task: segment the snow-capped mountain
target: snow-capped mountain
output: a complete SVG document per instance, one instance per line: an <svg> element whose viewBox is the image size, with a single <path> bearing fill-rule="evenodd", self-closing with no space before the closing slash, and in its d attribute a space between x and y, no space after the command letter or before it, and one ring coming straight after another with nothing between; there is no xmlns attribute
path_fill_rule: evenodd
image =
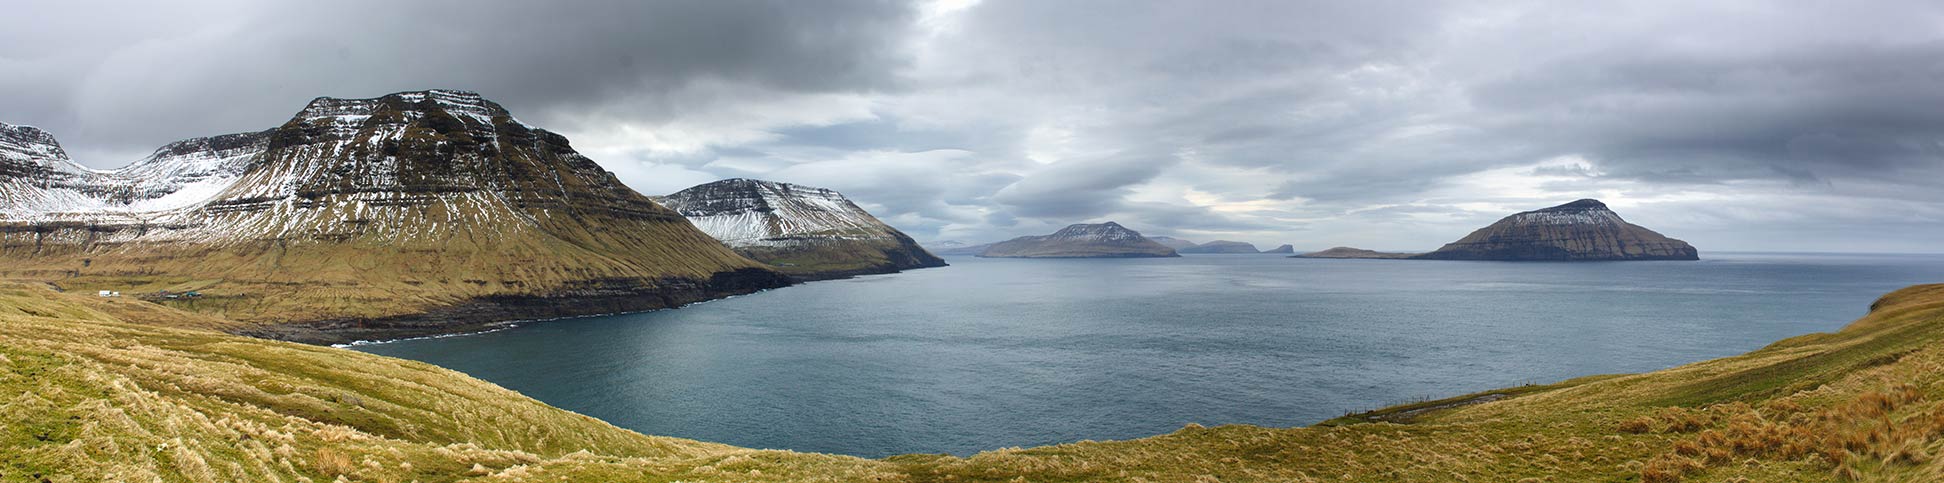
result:
<svg viewBox="0 0 1944 483"><path fill-rule="evenodd" d="M1593 199L1583 199L1557 206L1514 214L1418 258L1464 260L1547 260L1570 261L1608 260L1694 260L1699 258L1696 249L1687 243L1627 222L1601 202Z"/></svg>
<svg viewBox="0 0 1944 483"><path fill-rule="evenodd" d="M31 126L0 125L0 161L5 179L0 181L0 221L69 221L99 223L139 223L143 221L159 221L165 212L196 205L232 183L240 175L251 157L265 150L268 131L183 140L163 147L141 160L119 170L93 170L73 163L52 135Z"/></svg>
<svg viewBox="0 0 1944 483"><path fill-rule="evenodd" d="M1074 224L1061 229L1050 235L1021 237L991 245L978 256L998 258L1117 258L1140 257L1174 257L1179 256L1175 250L1148 239L1135 231L1110 221L1098 224Z"/></svg>
<svg viewBox="0 0 1944 483"><path fill-rule="evenodd" d="M688 218L695 226L749 258L771 264L788 273L808 278L823 278L868 273L886 273L905 269L944 266L945 262L924 249L905 234L874 217L840 193L830 189L759 180L735 178L698 185L655 200Z"/></svg>
<svg viewBox="0 0 1944 483"><path fill-rule="evenodd" d="M499 105L470 92L430 90L363 99L317 98L281 126L265 131L186 140L165 146L147 158L117 170L90 170L71 163L51 136L37 129L8 125L0 144L0 272L27 277L61 275L63 285L124 291L196 289L230 318L269 324L303 322L302 330L336 330L331 335L276 333L315 340L449 330L450 324L653 308L787 284L785 277L729 250L676 214L623 185L613 174L573 150L565 137L521 123ZM534 303L564 296L584 303Z"/></svg>

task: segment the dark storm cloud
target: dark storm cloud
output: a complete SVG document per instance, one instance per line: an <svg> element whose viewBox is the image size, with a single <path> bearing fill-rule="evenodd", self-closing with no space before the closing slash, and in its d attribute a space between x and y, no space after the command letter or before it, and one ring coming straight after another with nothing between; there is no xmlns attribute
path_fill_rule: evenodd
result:
<svg viewBox="0 0 1944 483"><path fill-rule="evenodd" d="M861 92L896 89L894 72L908 63L904 43L914 12L910 6L891 2L601 1L487 3L463 1L401 2L357 1L349 2L243 2L172 6L83 4L29 4L0 22L12 47L0 52L0 65L31 62L45 68L0 99L0 110L13 122L45 124L70 144L118 148L150 147L179 138L274 126L315 96L373 96L403 90L454 88L481 91L533 123L601 113L623 118L663 119L709 108L710 99L676 97L693 82L717 82L769 93ZM49 46L59 57L48 59L23 46ZM108 26L88 28L97 16L111 17ZM91 164L112 166L129 160L88 160ZM90 38L105 35L114 40L104 45Z"/></svg>
<svg viewBox="0 0 1944 483"><path fill-rule="evenodd" d="M1944 43L1927 42L1905 45L1830 45L1776 52L1698 55L1631 49L1536 65L1524 72L1475 86L1472 97L1482 107L1507 117L1505 133L1541 140L1556 150L1582 152L1618 174L1653 181L1696 181L1749 178L1783 178L1802 182L1851 177L1893 177L1936 166L1944 156L1944 109L1944 83Z"/></svg>

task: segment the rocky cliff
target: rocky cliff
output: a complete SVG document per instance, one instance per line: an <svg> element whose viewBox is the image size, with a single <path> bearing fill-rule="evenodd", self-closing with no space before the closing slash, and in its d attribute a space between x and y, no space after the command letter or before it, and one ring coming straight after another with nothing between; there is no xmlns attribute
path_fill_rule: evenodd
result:
<svg viewBox="0 0 1944 483"><path fill-rule="evenodd" d="M1449 260L1558 261L1643 260L1697 260L1697 249L1683 241L1669 238L1653 231L1627 222L1601 202L1589 198L1553 207L1514 214L1418 258Z"/></svg>
<svg viewBox="0 0 1944 483"><path fill-rule="evenodd" d="M364 99L318 98L274 130L174 142L126 168L104 172L74 166L49 135L30 128L7 127L0 143L0 276L49 281L71 288L117 290L128 294L197 291L200 297L166 302L251 323L256 334L323 342L468 330L496 321L659 308L787 284L787 278L730 250L680 216L628 188L598 164L574 151L565 137L520 122L498 105L470 92L431 90Z"/></svg>
<svg viewBox="0 0 1944 483"><path fill-rule="evenodd" d="M1279 254L1294 254L1295 252L1292 244L1284 244L1270 250L1263 251L1262 253Z"/></svg>
<svg viewBox="0 0 1944 483"><path fill-rule="evenodd" d="M656 200L688 218L692 224L743 255L768 264L788 274L809 279L833 278L862 274L895 272L907 269L944 266L946 262L921 247L907 235L874 217L838 192L829 189L750 179L730 179L698 185Z"/></svg>
<svg viewBox="0 0 1944 483"><path fill-rule="evenodd" d="M1146 238L1136 232L1111 221L1099 224L1073 224L1049 235L1021 237L991 245L978 256L996 258L1114 258L1179 257L1175 250Z"/></svg>

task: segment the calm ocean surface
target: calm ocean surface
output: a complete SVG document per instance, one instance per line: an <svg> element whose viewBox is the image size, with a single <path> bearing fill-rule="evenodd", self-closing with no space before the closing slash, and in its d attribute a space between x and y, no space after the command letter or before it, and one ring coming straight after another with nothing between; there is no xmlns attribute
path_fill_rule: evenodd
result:
<svg viewBox="0 0 1944 483"><path fill-rule="evenodd" d="M1400 402L1594 374L1648 371L1752 350L1784 337L1837 329L1863 314L1878 295L1910 284L1944 281L1944 255L1706 254L1701 262L1535 263L1293 259L1270 255L1203 255L1172 259L1050 260L947 258L953 267L808 284L668 311L535 323L493 333L358 346L358 350L434 363L502 385L551 404L644 432L746 446L878 457L904 453L971 453L995 448L1148 436L1172 431L1187 423L1295 426Z"/></svg>

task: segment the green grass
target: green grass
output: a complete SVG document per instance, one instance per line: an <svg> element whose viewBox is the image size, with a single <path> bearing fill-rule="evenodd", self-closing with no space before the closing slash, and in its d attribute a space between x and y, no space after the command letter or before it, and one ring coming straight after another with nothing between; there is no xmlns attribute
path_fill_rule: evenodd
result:
<svg viewBox="0 0 1944 483"><path fill-rule="evenodd" d="M0 481L422 481L556 481L1231 482L1924 481L1944 478L1944 286L1918 286L1887 295L1870 314L1840 332L1791 338L1752 353L1643 374L1596 376L1384 408L1305 428L1194 427L1148 438L994 450L968 457L906 455L877 460L781 451L760 451L630 432L438 367L337 349L257 340L189 327L214 321L153 304L58 293L30 285L0 285Z"/></svg>

